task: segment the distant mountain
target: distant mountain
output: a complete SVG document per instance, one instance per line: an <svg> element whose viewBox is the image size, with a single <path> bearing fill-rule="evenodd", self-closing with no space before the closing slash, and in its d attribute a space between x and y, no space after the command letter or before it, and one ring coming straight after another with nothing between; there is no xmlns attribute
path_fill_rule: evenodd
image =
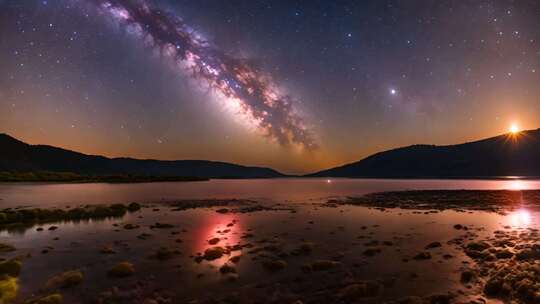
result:
<svg viewBox="0 0 540 304"><path fill-rule="evenodd" d="M515 135L507 134L478 141L455 145L440 146L430 145L415 145L378 153L356 162L308 175L315 177L352 177L395 178L434 178L438 177L449 178L520 176L540 177L540 129L535 130L523 131Z"/></svg>
<svg viewBox="0 0 540 304"><path fill-rule="evenodd" d="M29 145L5 134L0 134L0 171L27 172L47 171L52 172L69 172L88 175L112 175L123 174L147 176L172 176L210 178L265 178L280 177L284 175L272 169L260 167L249 167L229 163L200 160L185 160L165 161L148 159L144 160L129 158L109 158L101 156L89 155L47 145Z"/></svg>

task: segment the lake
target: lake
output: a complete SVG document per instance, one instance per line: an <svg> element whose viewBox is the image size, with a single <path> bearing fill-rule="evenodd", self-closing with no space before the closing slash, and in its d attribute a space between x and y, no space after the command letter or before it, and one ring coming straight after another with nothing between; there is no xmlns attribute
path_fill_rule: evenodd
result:
<svg viewBox="0 0 540 304"><path fill-rule="evenodd" d="M140 202L143 208L118 215L97 219L45 221L0 229L0 244L12 245L16 250L0 250L0 273L3 261L21 261L21 271L8 284L0 278L0 303L58 303L54 302L35 302L51 297L61 297L64 303L288 303L293 304L324 303L501 303L503 284L494 291L485 291L496 270L509 268L514 277L534 276L540 257L536 260L534 244L539 243L540 213L538 209L517 207L507 212L493 212L452 208L443 210L386 208L326 203L327 199L354 196L380 191L438 189L507 189L511 190L540 189L540 180L388 180L366 179L297 179L212 180L207 182L122 184L0 184L0 209L22 206L70 210L88 205ZM115 275L111 270L120 263L128 263L131 268L125 275ZM533 303L517 294L508 291L517 303ZM507 285L519 291L527 287L534 296L536 285L517 288L508 281Z"/></svg>
<svg viewBox="0 0 540 304"><path fill-rule="evenodd" d="M214 198L225 199L236 198L281 201L303 202L311 200L317 200L334 197L357 196L372 192L416 189L420 190L429 189L508 189L512 190L531 189L540 189L540 180L404 180L382 179L357 179L335 178L329 179L311 178L287 178L282 179L211 180L204 182L164 182L132 184L117 184L99 183L81 184L31 183L18 184L10 183L0 183L0 205L4 207L12 207L20 205L31 206L57 206L78 203L90 204L95 203L116 203L168 201L182 199L205 199Z"/></svg>

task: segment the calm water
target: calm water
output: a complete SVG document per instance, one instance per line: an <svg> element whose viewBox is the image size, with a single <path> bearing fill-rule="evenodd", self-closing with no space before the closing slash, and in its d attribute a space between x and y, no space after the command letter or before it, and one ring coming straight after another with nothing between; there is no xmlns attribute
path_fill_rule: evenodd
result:
<svg viewBox="0 0 540 304"><path fill-rule="evenodd" d="M463 302L481 297L483 288L480 281L465 286L460 281L461 270L476 265L453 240L462 238L465 242L491 238L497 230L524 235L540 229L540 214L538 210L517 209L505 215L481 211L465 212L457 210L434 212L395 209L383 211L359 206L324 207L318 203L329 197L355 196L378 191L421 189L540 189L540 181L500 180L443 180L271 179L267 180L217 180L189 183L101 184L0 184L0 208L19 206L54 207L87 203L122 203L133 202L150 203L140 211L118 218L73 222L59 222L24 228L0 231L0 242L17 247L15 252L0 253L0 259L19 257L24 265L17 281L18 291L15 303L22 303L33 295L42 296L55 291L63 293L65 303L94 303L112 301L116 303L155 303L147 299L171 299L172 303L203 303L198 301L240 297L239 303L292 303L299 299L306 303L332 303L338 300L323 297L339 297L340 285L360 280L385 285L379 295L361 302L373 304L409 296L420 296L451 291L459 294ZM216 212L217 207L176 211L171 205L158 202L182 199L208 199L212 198L249 198L271 203L282 203L295 210L274 210L241 214ZM52 278L68 270L80 270L84 276L83 283L69 288L52 289L47 287ZM194 257L217 245L209 243L211 239L219 239L218 246L244 245L243 249L228 253L216 260L197 262ZM121 260L131 262L136 270L133 276L120 279L109 278L107 271ZM305 272L305 265L321 260L332 261L338 265L327 271ZM441 247L428 250L432 256L425 261L412 258L434 241L441 242ZM277 272L265 270L264 261L283 259L287 267ZM165 260L153 258L157 250L163 247L179 253ZM313 245L310 254L297 256L291 253L305 242ZM222 265L233 265L234 276L220 272ZM173 224L172 229L153 229L155 222ZM537 239L517 238L518 247ZM114 254L103 254L100 250L105 247L111 248ZM467 231L453 228L458 223L469 227ZM365 255L366 249L380 250L374 255ZM135 224L137 229L125 229L125 224ZM53 224L58 229L48 230ZM231 262L238 255L239 261Z"/></svg>
<svg viewBox="0 0 540 304"><path fill-rule="evenodd" d="M10 207L24 205L54 206L79 203L106 203L151 202L166 201L178 199L243 198L283 201L303 202L337 196L355 196L380 191L423 189L540 189L540 180L403 180L361 179L311 179L293 178L291 179L217 180L187 183L175 182L130 184L108 184L104 183L88 184L42 184L38 183L16 184L0 184L0 207Z"/></svg>

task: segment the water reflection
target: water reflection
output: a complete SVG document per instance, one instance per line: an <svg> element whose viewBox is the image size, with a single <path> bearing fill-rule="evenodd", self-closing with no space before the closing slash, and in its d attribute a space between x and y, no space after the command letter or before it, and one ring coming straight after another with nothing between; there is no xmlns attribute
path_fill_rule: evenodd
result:
<svg viewBox="0 0 540 304"><path fill-rule="evenodd" d="M240 241L240 235L244 232L240 223L233 214L227 214L205 213L199 227L197 229L193 234L194 240L192 249L193 253L204 253L207 249L218 246L225 248L231 247L238 244ZM225 255L221 258L209 261L207 262L214 266L219 267L227 263L229 259L236 255L240 255L240 251L231 251L230 255Z"/></svg>
<svg viewBox="0 0 540 304"><path fill-rule="evenodd" d="M282 179L225 180L213 180L206 182L189 183L175 182L128 184L49 184L30 183L20 184L0 184L0 203L4 208L25 205L32 205L41 207L58 206L72 204L151 202L182 199L205 199L209 198L226 199L234 198L241 199L247 199L260 198L274 200L305 201L336 196L358 196L372 192L405 190L442 189L511 189L515 190L532 189L540 189L540 180L507 179L499 180L415 180L324 178L284 178ZM321 183L330 185L322 188Z"/></svg>
<svg viewBox="0 0 540 304"><path fill-rule="evenodd" d="M512 181L508 181L508 190L512 190L516 191L528 189L528 185L522 180L510 180Z"/></svg>
<svg viewBox="0 0 540 304"><path fill-rule="evenodd" d="M531 225L532 220L532 216L530 211L526 209L520 209L508 215L508 219L511 225L517 227L527 227Z"/></svg>

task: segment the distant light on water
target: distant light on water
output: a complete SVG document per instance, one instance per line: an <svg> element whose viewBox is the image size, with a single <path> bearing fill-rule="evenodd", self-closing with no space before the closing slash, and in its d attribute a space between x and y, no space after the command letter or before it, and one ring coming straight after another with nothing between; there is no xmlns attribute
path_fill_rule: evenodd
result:
<svg viewBox="0 0 540 304"><path fill-rule="evenodd" d="M512 180L508 182L508 184L507 189L516 191L523 190L528 188L525 182L521 180Z"/></svg>
<svg viewBox="0 0 540 304"><path fill-rule="evenodd" d="M331 179L327 179L326 181L329 185L330 183L331 185L332 181Z"/></svg>

